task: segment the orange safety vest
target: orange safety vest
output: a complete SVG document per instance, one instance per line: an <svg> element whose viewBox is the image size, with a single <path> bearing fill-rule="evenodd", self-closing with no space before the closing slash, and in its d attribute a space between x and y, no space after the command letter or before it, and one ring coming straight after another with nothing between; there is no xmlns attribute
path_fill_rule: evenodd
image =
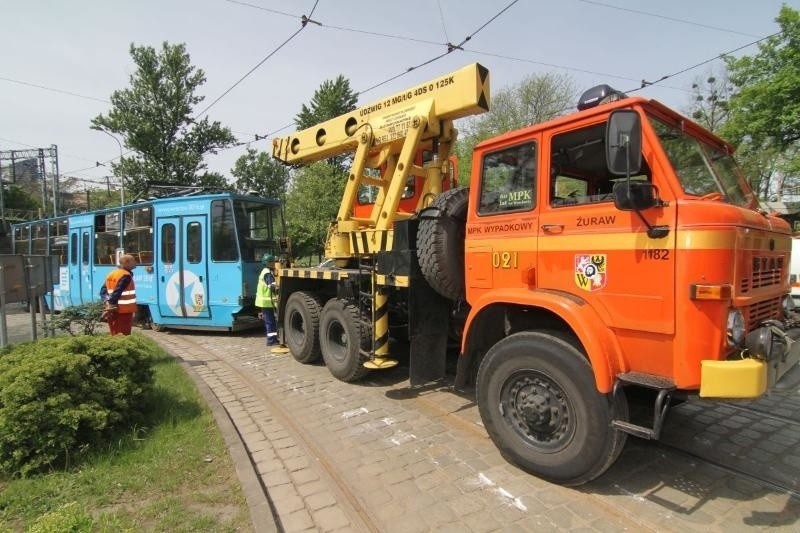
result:
<svg viewBox="0 0 800 533"><path fill-rule="evenodd" d="M115 290L119 281L122 277L127 275L131 277L129 284L122 292L118 301L118 313L135 313L137 309L135 291L135 285L132 273L127 270L121 268L117 268L108 275L106 279L106 288L109 295Z"/></svg>

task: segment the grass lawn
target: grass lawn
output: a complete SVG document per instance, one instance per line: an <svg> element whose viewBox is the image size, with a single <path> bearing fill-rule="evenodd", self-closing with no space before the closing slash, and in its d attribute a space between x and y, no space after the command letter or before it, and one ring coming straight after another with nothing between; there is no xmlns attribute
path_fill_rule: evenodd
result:
<svg viewBox="0 0 800 533"><path fill-rule="evenodd" d="M198 394L193 383L180 366L148 339L140 337L141 341L152 345L160 354L155 365L155 391L150 419L144 426L132 428L104 450L90 453L64 471L56 471L24 479L0 478L0 531L64 531L68 525L71 531L248 531L252 530L248 509L226 447L210 412Z"/></svg>

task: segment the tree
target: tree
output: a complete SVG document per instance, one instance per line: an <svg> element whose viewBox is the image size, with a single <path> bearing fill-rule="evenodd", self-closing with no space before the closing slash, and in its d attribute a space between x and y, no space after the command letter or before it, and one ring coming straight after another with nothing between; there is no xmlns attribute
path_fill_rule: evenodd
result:
<svg viewBox="0 0 800 533"><path fill-rule="evenodd" d="M302 130L354 110L359 96L352 91L349 80L342 75L338 75L335 80L325 80L315 92L309 105L303 104L300 111L295 118L295 123L298 129Z"/></svg>
<svg viewBox="0 0 800 533"><path fill-rule="evenodd" d="M726 57L725 61L734 90L729 100L730 118L720 130L723 136L738 146L740 157L752 157L761 162L774 161L776 172L772 179L780 181L785 177L800 178L800 154L797 147L800 142L800 13L784 4L776 20L781 29L780 33L769 38L759 44L759 52L752 56ZM767 187L759 187L762 192L778 188L767 183Z"/></svg>
<svg viewBox="0 0 800 533"><path fill-rule="evenodd" d="M242 192L254 191L261 196L269 198L284 198L289 178L289 169L273 159L265 152L260 153L255 150L248 148L247 153L241 156L236 162L234 167L231 171L236 180L235 187L237 191Z"/></svg>
<svg viewBox="0 0 800 533"><path fill-rule="evenodd" d="M41 207L41 201L33 194L26 191L16 184L12 184L5 186L3 198L4 202L4 208L8 209L11 208L26 211L35 211Z"/></svg>
<svg viewBox="0 0 800 533"><path fill-rule="evenodd" d="M180 185L226 186L225 178L216 173L203 172L207 167L203 160L204 154L213 153L234 143L235 139L229 129L221 126L219 122L192 118L195 106L205 99L195 91L206 81L204 72L191 65L189 56L183 44L171 45L165 41L159 51L152 47L131 45L130 53L137 70L130 77L130 87L113 92L110 98L112 107L107 115L97 115L91 122L92 128L120 135L124 138L124 145L135 154L123 157L111 167L117 177L124 176L127 188L135 195L145 190L149 184L157 182Z"/></svg>
<svg viewBox="0 0 800 533"><path fill-rule="evenodd" d="M347 156L339 156L296 170L286 200L287 225L294 253L297 257L316 255L321 259L329 224L336 218L341 201L347 174ZM358 97L351 89L349 80L340 75L336 79L324 81L315 92L309 105L303 104L295 120L298 129L302 130L344 114L355 109Z"/></svg>
<svg viewBox="0 0 800 533"><path fill-rule="evenodd" d="M500 90L491 97L490 112L468 119L459 124L460 135L455 150L458 159L460 181L465 185L469 182L472 159L472 151L475 145L490 137L529 125L545 121L560 115L573 108L576 101L577 92L571 77L561 74L546 73L530 75L519 82Z"/></svg>
<svg viewBox="0 0 800 533"><path fill-rule="evenodd" d="M713 133L718 133L727 122L730 114L729 107L729 102L733 88L728 79L727 70L720 75L710 72L704 81L698 79L692 84L693 101L689 113L693 119Z"/></svg>
<svg viewBox="0 0 800 533"><path fill-rule="evenodd" d="M328 226L336 218L341 200L347 176L336 167L323 162L319 162L296 170L291 187L287 195L286 212L288 231L292 244L293 252L296 257L306 257L316 255L318 259L322 258Z"/></svg>

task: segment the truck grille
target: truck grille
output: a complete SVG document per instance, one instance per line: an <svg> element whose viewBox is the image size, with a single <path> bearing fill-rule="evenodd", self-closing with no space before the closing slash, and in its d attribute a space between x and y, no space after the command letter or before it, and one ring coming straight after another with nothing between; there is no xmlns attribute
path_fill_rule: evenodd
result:
<svg viewBox="0 0 800 533"><path fill-rule="evenodd" d="M767 287L781 284L784 275L783 270L785 262L783 257L753 257L751 267L751 273L750 277L746 277L741 280L740 289L741 293L746 293L753 289Z"/></svg>
<svg viewBox="0 0 800 533"><path fill-rule="evenodd" d="M751 331L759 325L763 321L769 319L779 319L782 315L782 298L779 297L753 304L747 307L747 314L746 318L747 324L747 331Z"/></svg>

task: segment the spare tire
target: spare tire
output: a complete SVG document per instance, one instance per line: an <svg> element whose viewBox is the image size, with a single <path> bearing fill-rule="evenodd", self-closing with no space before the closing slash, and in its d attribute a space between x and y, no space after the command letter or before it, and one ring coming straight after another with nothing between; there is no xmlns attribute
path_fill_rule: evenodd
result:
<svg viewBox="0 0 800 533"><path fill-rule="evenodd" d="M469 195L469 188L450 189L440 195L426 212L422 213L417 236L417 252L422 273L425 279L437 293L451 300L456 300L464 297L464 251L465 229Z"/></svg>

